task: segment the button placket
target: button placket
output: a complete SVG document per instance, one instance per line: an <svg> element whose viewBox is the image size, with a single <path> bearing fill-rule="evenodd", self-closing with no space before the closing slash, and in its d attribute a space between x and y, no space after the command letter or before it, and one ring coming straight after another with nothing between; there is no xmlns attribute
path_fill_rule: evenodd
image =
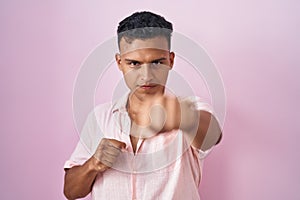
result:
<svg viewBox="0 0 300 200"><path fill-rule="evenodd" d="M132 199L136 199L136 194L137 196L136 191L137 193L136 178L137 178L136 175L137 174L135 162L135 156L133 156L132 161L132 170L131 174L132 180Z"/></svg>

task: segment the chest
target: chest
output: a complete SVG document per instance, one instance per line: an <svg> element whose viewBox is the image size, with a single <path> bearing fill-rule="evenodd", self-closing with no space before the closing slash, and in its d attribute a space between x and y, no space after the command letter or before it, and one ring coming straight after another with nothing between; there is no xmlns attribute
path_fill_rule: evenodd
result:
<svg viewBox="0 0 300 200"><path fill-rule="evenodd" d="M139 140L139 139L131 135L130 136L130 140L132 148L133 148L133 152L136 152L137 144Z"/></svg>

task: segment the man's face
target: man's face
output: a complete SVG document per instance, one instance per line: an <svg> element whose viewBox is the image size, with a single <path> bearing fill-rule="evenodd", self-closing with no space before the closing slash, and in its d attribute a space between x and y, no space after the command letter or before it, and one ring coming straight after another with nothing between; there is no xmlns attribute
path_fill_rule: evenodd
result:
<svg viewBox="0 0 300 200"><path fill-rule="evenodd" d="M174 53L169 51L167 39L163 37L154 37L156 38L146 39L147 40L136 39L129 43L123 38L121 39L120 44L120 54L116 54L116 61L119 68L123 73L125 81L130 90L136 95L143 97L146 95L150 95L162 93L164 92L164 87L166 83L169 71L172 67L174 62Z"/></svg>

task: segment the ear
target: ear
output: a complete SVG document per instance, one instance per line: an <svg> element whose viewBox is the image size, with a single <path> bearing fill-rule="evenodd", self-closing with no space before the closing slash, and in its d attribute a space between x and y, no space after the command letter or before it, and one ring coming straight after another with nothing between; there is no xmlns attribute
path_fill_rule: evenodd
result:
<svg viewBox="0 0 300 200"><path fill-rule="evenodd" d="M119 70L122 70L121 59L121 55L118 53L115 54L115 59L118 66Z"/></svg>
<svg viewBox="0 0 300 200"><path fill-rule="evenodd" d="M174 52L170 52L169 56L170 64L170 65L171 70L174 64L175 54Z"/></svg>

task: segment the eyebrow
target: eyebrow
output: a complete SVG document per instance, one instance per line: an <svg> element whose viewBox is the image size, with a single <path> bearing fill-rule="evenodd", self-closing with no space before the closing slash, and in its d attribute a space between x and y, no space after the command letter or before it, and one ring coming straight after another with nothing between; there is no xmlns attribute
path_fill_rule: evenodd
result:
<svg viewBox="0 0 300 200"><path fill-rule="evenodd" d="M150 63L154 62L158 62L166 60L167 59L163 57L163 58L156 59L151 61ZM133 59L125 59L126 62L135 62L139 63L141 62Z"/></svg>

